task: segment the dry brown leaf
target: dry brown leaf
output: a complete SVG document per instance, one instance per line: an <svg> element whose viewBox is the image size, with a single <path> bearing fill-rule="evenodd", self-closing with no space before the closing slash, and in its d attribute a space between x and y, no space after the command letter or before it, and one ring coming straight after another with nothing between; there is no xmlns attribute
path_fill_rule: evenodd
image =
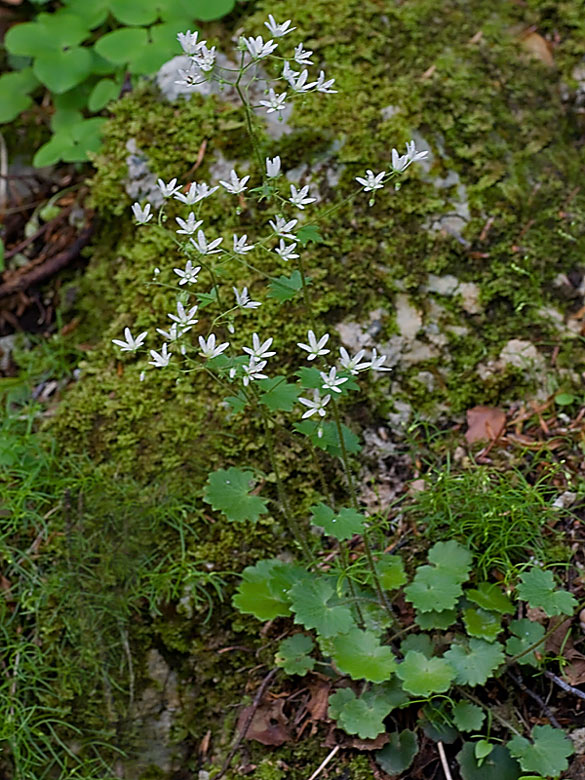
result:
<svg viewBox="0 0 585 780"><path fill-rule="evenodd" d="M477 406L467 411L467 419L468 429L465 435L466 440L469 444L484 440L492 441L496 440L503 432L506 420L506 415L501 409L497 408L482 406Z"/></svg>
<svg viewBox="0 0 585 780"><path fill-rule="evenodd" d="M310 698L307 704L307 708L313 720L319 721L327 718L328 702L331 685L329 682L325 682L320 679L309 685Z"/></svg>
<svg viewBox="0 0 585 780"><path fill-rule="evenodd" d="M528 33L521 38L521 45L527 52L538 59L546 65L550 67L554 66L554 59L551 48L545 39L539 34L533 31Z"/></svg>
<svg viewBox="0 0 585 780"><path fill-rule="evenodd" d="M254 714L245 736L246 739L252 739L268 746L279 746L290 740L291 736L288 730L288 720L283 712L284 700L277 700L260 704ZM238 731L243 728L250 713L252 705L242 711L238 720Z"/></svg>

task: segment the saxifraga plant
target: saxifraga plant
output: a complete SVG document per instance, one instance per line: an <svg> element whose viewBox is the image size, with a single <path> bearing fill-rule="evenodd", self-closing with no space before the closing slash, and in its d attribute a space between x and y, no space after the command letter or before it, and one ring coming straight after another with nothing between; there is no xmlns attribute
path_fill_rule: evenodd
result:
<svg viewBox="0 0 585 780"><path fill-rule="evenodd" d="M161 369L179 378L183 372L205 371L226 390L225 405L233 416L244 412L262 423L279 509L301 562L270 558L245 569L233 605L263 621L289 617L302 629L280 643L275 662L288 674L302 676L319 666L339 678L329 702L329 714L346 733L370 740L386 732L386 719L396 710L422 704L426 724L445 724L466 740L458 756L463 780L479 779L486 767L512 779L527 771L554 778L566 768L571 746L563 731L548 725L534 727L527 736L477 697L474 691L516 665L541 667L543 642L576 607L575 597L556 587L552 573L535 565L522 572L511 599L498 583L472 578L472 553L456 540L436 543L410 578L400 557L383 551L383 523L361 509L350 457L360 449L356 438L342 420L342 404L359 387L355 378L366 371L385 371L385 356L363 350L352 356L341 346L338 361L331 361L330 334L319 331L303 249L309 242L320 242L319 215L303 223L305 209L318 201L309 184L284 186L280 156L266 146L257 128L259 110L280 115L287 109L290 92L307 100L310 93L335 94L334 79L308 73L316 55L299 42L287 58L276 55L281 39L295 32L290 20L278 24L271 15L265 24L272 37L241 37L233 66L219 67L215 49L189 31L178 36L191 65L179 74L180 83L194 87L211 79L239 94L255 157L246 176L233 170L219 183L158 181L165 202L156 219L150 203L135 203L132 208L137 224L168 233L169 204L177 200L190 208L187 214L176 217L175 242L186 258L185 267L155 270L155 285L173 291L175 309L168 314L170 328L156 330L165 340L158 349L150 349L149 371L139 373L142 382ZM304 436L309 449L319 448L340 461L344 471L348 498L345 507L333 503L322 476L323 500L312 507L311 522L334 551L325 570L319 563L320 542L306 534L306 523L290 500L275 451L275 430ZM269 296L282 303L302 295L308 336L297 344L309 364L298 368L294 378L270 372L267 364L275 354L275 336L253 333L252 344L242 344L238 336L238 316L263 304L251 297L244 277L225 279L238 268L267 280ZM254 522L269 511L267 501L255 489L259 468L230 466L210 473L203 499L233 523ZM203 225L205 200L221 190L229 196L263 203L270 231L262 237L233 234L224 250L224 234L211 237ZM365 191L373 203L377 192L393 181L397 190L400 178L411 164L428 157L410 141L403 156L393 148L387 169L354 177L360 187L326 212L330 214ZM388 745L376 754L379 764L393 775L407 769L418 749L415 731L392 732ZM112 339L122 352L133 355L146 344L147 330L136 335L126 326L123 339ZM552 621L548 626L517 614L518 604L535 608ZM409 622L398 616L394 602L398 593L414 612ZM302 414L289 431L284 417L300 407ZM195 340L192 335L202 313L206 328ZM276 276L283 262L295 265L291 274ZM203 277L210 283L208 291L196 292Z"/></svg>

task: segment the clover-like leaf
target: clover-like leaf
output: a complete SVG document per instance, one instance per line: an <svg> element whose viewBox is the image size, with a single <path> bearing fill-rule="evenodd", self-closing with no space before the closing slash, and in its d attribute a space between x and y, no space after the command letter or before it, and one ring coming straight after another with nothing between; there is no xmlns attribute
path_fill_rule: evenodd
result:
<svg viewBox="0 0 585 780"><path fill-rule="evenodd" d="M288 592L293 582L305 574L304 570L291 564L287 564L277 559L260 560L255 566L246 567L242 574L242 580L233 599L234 606L242 612L253 615L260 620L270 620L280 616L284 617L290 615L290 599Z"/></svg>
<svg viewBox="0 0 585 780"><path fill-rule="evenodd" d="M351 610L346 606L329 603L335 594L334 586L324 578L317 579L301 581L292 587L290 593L292 609L295 613L295 622L300 624L307 628L315 628L320 635L326 638L345 633L355 626Z"/></svg>
<svg viewBox="0 0 585 780"><path fill-rule="evenodd" d="M83 47L72 47L64 51L60 50L52 50L44 51L35 58L33 65L34 75L53 92L62 93L67 91L84 81L92 70L92 59L89 48Z"/></svg>
<svg viewBox="0 0 585 780"><path fill-rule="evenodd" d="M141 27L125 27L107 33L99 38L95 45L95 49L100 56L117 65L124 64L140 55L148 43L148 38L146 30Z"/></svg>
<svg viewBox="0 0 585 780"><path fill-rule="evenodd" d="M383 771L392 776L400 774L408 769L412 763L418 751L418 740L415 732L407 729L400 732L395 732L390 735L389 742L380 750L376 751L375 756L376 761Z"/></svg>
<svg viewBox="0 0 585 780"><path fill-rule="evenodd" d="M468 578L473 558L471 553L468 548L455 541L451 540L447 542L438 542L429 550L428 557L429 562L434 564L438 568L450 574L457 582L465 582Z"/></svg>
<svg viewBox="0 0 585 780"><path fill-rule="evenodd" d="M542 641L545 636L545 628L539 623L526 618L511 621L509 628L513 636L506 641L506 652L512 656L519 656L516 661L521 664L538 666L538 660L535 654L536 646L531 652L526 652L529 648Z"/></svg>
<svg viewBox="0 0 585 780"><path fill-rule="evenodd" d="M466 742L456 757L459 764L462 780L518 780L521 772L518 762L511 757L507 748L499 745L490 745L489 754L481 761L475 755L475 746L479 743Z"/></svg>
<svg viewBox="0 0 585 780"><path fill-rule="evenodd" d="M386 697L375 690L368 690L358 699L355 694L351 697L347 696L344 703L337 707L337 715L336 719L341 727L349 734L356 734L362 739L373 739L385 730L383 722L393 707Z"/></svg>
<svg viewBox="0 0 585 780"><path fill-rule="evenodd" d="M477 589L468 589L465 593L466 598L473 603L484 609L494 611L503 614L512 614L514 610L513 604L497 584L483 582L478 585Z"/></svg>
<svg viewBox="0 0 585 780"><path fill-rule="evenodd" d="M453 608L462 593L462 589L459 579L445 569L426 565L418 567L413 582L404 589L406 600L412 603L420 612L441 611Z"/></svg>
<svg viewBox="0 0 585 780"><path fill-rule="evenodd" d="M39 82L33 73L32 68L26 68L19 71L5 73L0 76L0 123L9 122L16 118L20 113L26 109L32 104L32 100L28 94Z"/></svg>
<svg viewBox="0 0 585 780"><path fill-rule="evenodd" d="M344 508L337 514L323 503L318 505L311 507L313 524L322 527L326 534L340 540L344 540L362 532L365 519L364 515L351 508Z"/></svg>
<svg viewBox="0 0 585 780"><path fill-rule="evenodd" d="M365 679L371 682L381 683L389 678L396 667L395 659L390 648L381 645L378 637L374 632L353 628L348 633L337 636L333 641L334 650L333 657L336 666L342 673L347 674L354 679Z"/></svg>
<svg viewBox="0 0 585 780"><path fill-rule="evenodd" d="M261 391L259 401L272 411L285 411L289 412L293 410L301 391L297 386L286 382L285 377L273 377L269 379L261 380L257 383Z"/></svg>
<svg viewBox="0 0 585 780"><path fill-rule="evenodd" d="M476 609L470 608L463 611L463 617L467 631L470 636L482 638L488 641L494 641L502 630L501 619L498 615L481 608Z"/></svg>
<svg viewBox="0 0 585 780"><path fill-rule="evenodd" d="M375 563L378 576L381 586L386 590L393 590L401 586L406 583L407 579L402 558L398 555L387 554L378 558Z"/></svg>
<svg viewBox="0 0 585 780"><path fill-rule="evenodd" d="M561 729L554 728L549 725L533 727L531 735L533 742L519 735L514 736L507 745L511 755L519 760L522 770L537 773L548 778L555 778L568 768L567 757L574 752L572 743Z"/></svg>
<svg viewBox="0 0 585 780"><path fill-rule="evenodd" d="M480 639L471 639L468 644L454 644L444 655L444 659L450 663L456 673L456 682L460 684L476 685L485 683L494 670L503 662L504 658L502 647L499 643L490 643Z"/></svg>
<svg viewBox="0 0 585 780"><path fill-rule="evenodd" d="M468 701L460 701L453 707L452 711L453 721L459 730L465 732L477 732L481 727L485 718L485 713L480 707Z"/></svg>
<svg viewBox="0 0 585 780"><path fill-rule="evenodd" d="M314 643L311 638L304 634L300 633L286 639L280 644L275 659L276 664L284 669L287 674L294 675L305 675L314 668L315 663L315 659L309 655L314 647Z"/></svg>
<svg viewBox="0 0 585 780"><path fill-rule="evenodd" d="M417 625L424 630L437 629L445 630L453 624L457 618L457 612L453 609L438 611L417 612L415 619Z"/></svg>
<svg viewBox="0 0 585 780"><path fill-rule="evenodd" d="M248 520L255 522L260 515L268 512L266 501L250 493L253 482L253 476L252 472L242 470L231 466L228 470L220 469L210 474L204 496L204 500L216 510L222 511L230 521L241 522Z"/></svg>
<svg viewBox="0 0 585 780"><path fill-rule="evenodd" d="M409 651L406 655L404 661L398 665L396 672L398 676L402 681L404 690L416 696L429 696L434 693L440 693L448 690L455 675L453 668L442 658L426 658L421 652Z"/></svg>
<svg viewBox="0 0 585 780"><path fill-rule="evenodd" d="M521 574L521 581L517 588L518 597L528 602L529 606L543 609L549 617L561 614L571 615L579 602L568 592L557 588L555 584L552 572L535 567Z"/></svg>

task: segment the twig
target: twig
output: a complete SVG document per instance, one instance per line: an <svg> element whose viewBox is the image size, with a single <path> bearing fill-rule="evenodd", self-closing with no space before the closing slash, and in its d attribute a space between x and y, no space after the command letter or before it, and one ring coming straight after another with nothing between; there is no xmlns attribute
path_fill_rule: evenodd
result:
<svg viewBox="0 0 585 780"><path fill-rule="evenodd" d="M8 162L7 149L3 134L0 132L0 172L1 176L0 181L0 213L4 213L4 209L8 201L8 180L7 182Z"/></svg>
<svg viewBox="0 0 585 780"><path fill-rule="evenodd" d="M446 780L452 780L452 776L450 772L444 748L442 741L438 741L437 744L440 759L441 763L445 776Z"/></svg>
<svg viewBox="0 0 585 780"><path fill-rule="evenodd" d="M333 749L324 760L311 776L308 780L315 780L321 772L337 753L340 749L340 745L336 745Z"/></svg>
<svg viewBox="0 0 585 780"><path fill-rule="evenodd" d="M79 255L81 249L85 247L89 241L93 232L93 225L88 225L79 235L69 248L59 253L48 259L40 266L34 268L27 272L20 274L0 285L0 297L4 297L39 283L58 272Z"/></svg>
<svg viewBox="0 0 585 780"><path fill-rule="evenodd" d="M46 222L34 233L7 251L5 257L9 259L16 255L42 235L48 230L52 228L63 220L71 211L73 207L71 206L67 206L54 218Z"/></svg>
<svg viewBox="0 0 585 780"><path fill-rule="evenodd" d="M268 686L279 669L273 669L264 679L257 692L247 717L233 747L226 758L222 767L218 774L214 776L211 780L221 780L227 771L233 758L238 750L250 726L256 711L260 704L262 698Z"/></svg>
<svg viewBox="0 0 585 780"><path fill-rule="evenodd" d="M534 700L540 707L549 720L552 726L556 728L562 728L561 726L548 706L540 696L525 685L521 677L514 674L511 669L507 669L507 673L510 677L522 691Z"/></svg>
<svg viewBox="0 0 585 780"><path fill-rule="evenodd" d="M557 685L565 691L574 695L582 699L585 699L585 692L570 685L553 673L545 670L544 675L553 681Z"/></svg>

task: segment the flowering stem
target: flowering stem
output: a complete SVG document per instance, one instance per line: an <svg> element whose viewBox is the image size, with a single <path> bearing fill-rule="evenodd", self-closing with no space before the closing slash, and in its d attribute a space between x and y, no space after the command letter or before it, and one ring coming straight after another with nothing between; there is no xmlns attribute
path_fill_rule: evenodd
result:
<svg viewBox="0 0 585 780"><path fill-rule="evenodd" d="M315 320L309 293L301 255L300 254L297 260L297 265L301 278L302 288L304 301L307 312L310 319L312 328L315 333L317 332L316 322Z"/></svg>
<svg viewBox="0 0 585 780"><path fill-rule="evenodd" d="M251 143L261 171L263 170L263 163L259 148L258 147L252 123L251 110L249 104L246 100L240 86L240 81L243 70L234 84L234 86L242 103L244 110L246 121L247 130L250 137Z"/></svg>
<svg viewBox="0 0 585 780"><path fill-rule="evenodd" d="M272 468L276 477L277 490L281 507L291 533L301 548L305 557L308 562L312 561L312 557L310 549L306 540L290 508L278 466L274 451L272 436L269 420L264 409L260 408L265 430L267 447Z"/></svg>
<svg viewBox="0 0 585 780"><path fill-rule="evenodd" d="M342 455L342 461L346 475L348 485L353 508L359 512L359 507L348 455L343 435L343 431L337 402L332 397L331 402ZM380 603L390 616L394 619L392 607L382 587L376 568L366 528L364 527L362 534L364 549L369 568L372 575L375 587Z"/></svg>

